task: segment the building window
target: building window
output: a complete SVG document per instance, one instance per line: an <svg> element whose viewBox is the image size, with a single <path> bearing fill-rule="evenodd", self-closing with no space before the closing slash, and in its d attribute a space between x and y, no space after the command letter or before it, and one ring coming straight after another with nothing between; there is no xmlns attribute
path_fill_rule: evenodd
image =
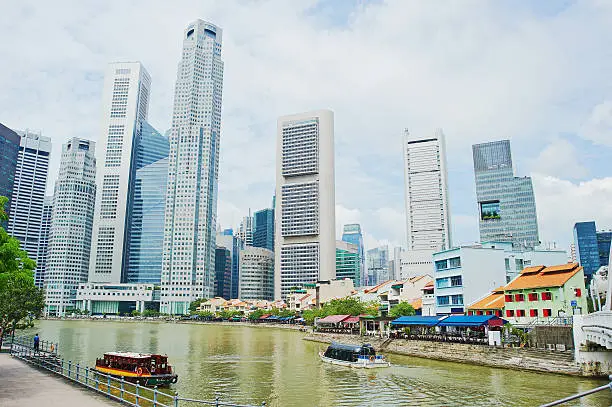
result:
<svg viewBox="0 0 612 407"><path fill-rule="evenodd" d="M538 315L538 310L536 309L530 309L530 317L537 317Z"/></svg>
<svg viewBox="0 0 612 407"><path fill-rule="evenodd" d="M514 310L506 310L506 316L509 317L513 317L514 315Z"/></svg>
<svg viewBox="0 0 612 407"><path fill-rule="evenodd" d="M542 292L541 297L542 300L552 300L552 293L547 291L548 292Z"/></svg>
<svg viewBox="0 0 612 407"><path fill-rule="evenodd" d="M529 293L528 296L529 301L538 301L538 294L536 293Z"/></svg>
<svg viewBox="0 0 612 407"><path fill-rule="evenodd" d="M516 316L519 317L524 317L525 315L525 310L519 309L520 310L516 310Z"/></svg>
<svg viewBox="0 0 612 407"><path fill-rule="evenodd" d="M462 286L462 276L453 276L450 278L451 286L452 287Z"/></svg>
<svg viewBox="0 0 612 407"><path fill-rule="evenodd" d="M524 301L524 294L515 294L515 301L520 302Z"/></svg>
<svg viewBox="0 0 612 407"><path fill-rule="evenodd" d="M510 262L508 258L506 258L505 261L505 269L506 271L510 271Z"/></svg>
<svg viewBox="0 0 612 407"><path fill-rule="evenodd" d="M513 302L513 296L510 294L506 294L505 297L505 302Z"/></svg>
<svg viewBox="0 0 612 407"><path fill-rule="evenodd" d="M460 257L456 257L454 258L450 258L449 261L449 268L457 268L461 267L461 262Z"/></svg>
<svg viewBox="0 0 612 407"><path fill-rule="evenodd" d="M550 309L543 309L543 316L546 317L550 317L552 314L552 310Z"/></svg>
<svg viewBox="0 0 612 407"><path fill-rule="evenodd" d="M441 260L435 261L435 266L438 271L447 269L447 260L445 259L446 260Z"/></svg>
<svg viewBox="0 0 612 407"><path fill-rule="evenodd" d="M581 297L581 289L579 288L575 288L574 291L576 297Z"/></svg>
<svg viewBox="0 0 612 407"><path fill-rule="evenodd" d="M449 296L441 296L437 298L438 304L439 305L448 305L450 304L450 300Z"/></svg>
<svg viewBox="0 0 612 407"><path fill-rule="evenodd" d="M502 315L502 311L500 310L496 310L495 313L496 316L501 317Z"/></svg>

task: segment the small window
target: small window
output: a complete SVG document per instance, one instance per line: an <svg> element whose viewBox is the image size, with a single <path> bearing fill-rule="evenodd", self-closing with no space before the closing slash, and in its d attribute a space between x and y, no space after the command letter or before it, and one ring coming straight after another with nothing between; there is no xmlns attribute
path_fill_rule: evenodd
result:
<svg viewBox="0 0 612 407"><path fill-rule="evenodd" d="M506 296L505 294L505 302L513 302L513 296L511 294L507 294Z"/></svg>
<svg viewBox="0 0 612 407"><path fill-rule="evenodd" d="M575 288L574 290L576 298L577 297L581 297L581 290L580 288Z"/></svg>
<svg viewBox="0 0 612 407"><path fill-rule="evenodd" d="M537 317L538 315L538 310L536 309L530 309L530 317Z"/></svg>
<svg viewBox="0 0 612 407"><path fill-rule="evenodd" d="M194 33L194 29L192 29L188 31L187 34L187 39L189 39L193 34Z"/></svg>
<svg viewBox="0 0 612 407"><path fill-rule="evenodd" d="M514 315L514 310L506 310L506 316L509 317L513 317Z"/></svg>
<svg viewBox="0 0 612 407"><path fill-rule="evenodd" d="M550 317L552 314L552 310L550 309L543 309L543 316L546 317Z"/></svg>
<svg viewBox="0 0 612 407"><path fill-rule="evenodd" d="M524 301L524 294L515 294L515 301L520 302Z"/></svg>
<svg viewBox="0 0 612 407"><path fill-rule="evenodd" d="M538 294L536 293L529 293L528 296L529 301L538 301Z"/></svg>

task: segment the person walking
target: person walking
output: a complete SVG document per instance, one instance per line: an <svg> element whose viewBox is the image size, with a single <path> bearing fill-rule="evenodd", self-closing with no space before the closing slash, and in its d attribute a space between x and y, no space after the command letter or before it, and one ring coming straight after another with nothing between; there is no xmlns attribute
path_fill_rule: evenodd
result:
<svg viewBox="0 0 612 407"><path fill-rule="evenodd" d="M37 353L39 352L39 345L40 341L38 333L34 336L34 352Z"/></svg>

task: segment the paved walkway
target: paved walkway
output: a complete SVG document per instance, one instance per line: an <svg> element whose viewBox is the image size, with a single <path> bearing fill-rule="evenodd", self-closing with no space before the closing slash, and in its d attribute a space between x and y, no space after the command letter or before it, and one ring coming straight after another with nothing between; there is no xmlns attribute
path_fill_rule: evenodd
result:
<svg viewBox="0 0 612 407"><path fill-rule="evenodd" d="M107 407L111 406L118 407L119 403L107 399L103 396L79 386L71 384L64 379L36 369L24 362L11 357L9 354L4 353L0 355L0 406L5 407Z"/></svg>

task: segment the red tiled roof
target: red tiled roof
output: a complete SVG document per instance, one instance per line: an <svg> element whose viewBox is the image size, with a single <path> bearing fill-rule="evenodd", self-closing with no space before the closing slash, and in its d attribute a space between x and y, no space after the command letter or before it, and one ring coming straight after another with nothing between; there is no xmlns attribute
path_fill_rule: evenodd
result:
<svg viewBox="0 0 612 407"><path fill-rule="evenodd" d="M572 277L584 269L576 263L569 263L563 265L547 267L540 266L539 271L535 272L536 268L532 267L527 268L521 272L521 274L503 288L507 291L510 290L515 290L550 287L558 287L562 286Z"/></svg>
<svg viewBox="0 0 612 407"><path fill-rule="evenodd" d="M350 317L342 321L344 323L358 323L359 321L359 316L350 316Z"/></svg>
<svg viewBox="0 0 612 407"><path fill-rule="evenodd" d="M342 322L348 318L352 316L348 315L331 315L329 316L328 316L318 320L317 323L337 323Z"/></svg>

